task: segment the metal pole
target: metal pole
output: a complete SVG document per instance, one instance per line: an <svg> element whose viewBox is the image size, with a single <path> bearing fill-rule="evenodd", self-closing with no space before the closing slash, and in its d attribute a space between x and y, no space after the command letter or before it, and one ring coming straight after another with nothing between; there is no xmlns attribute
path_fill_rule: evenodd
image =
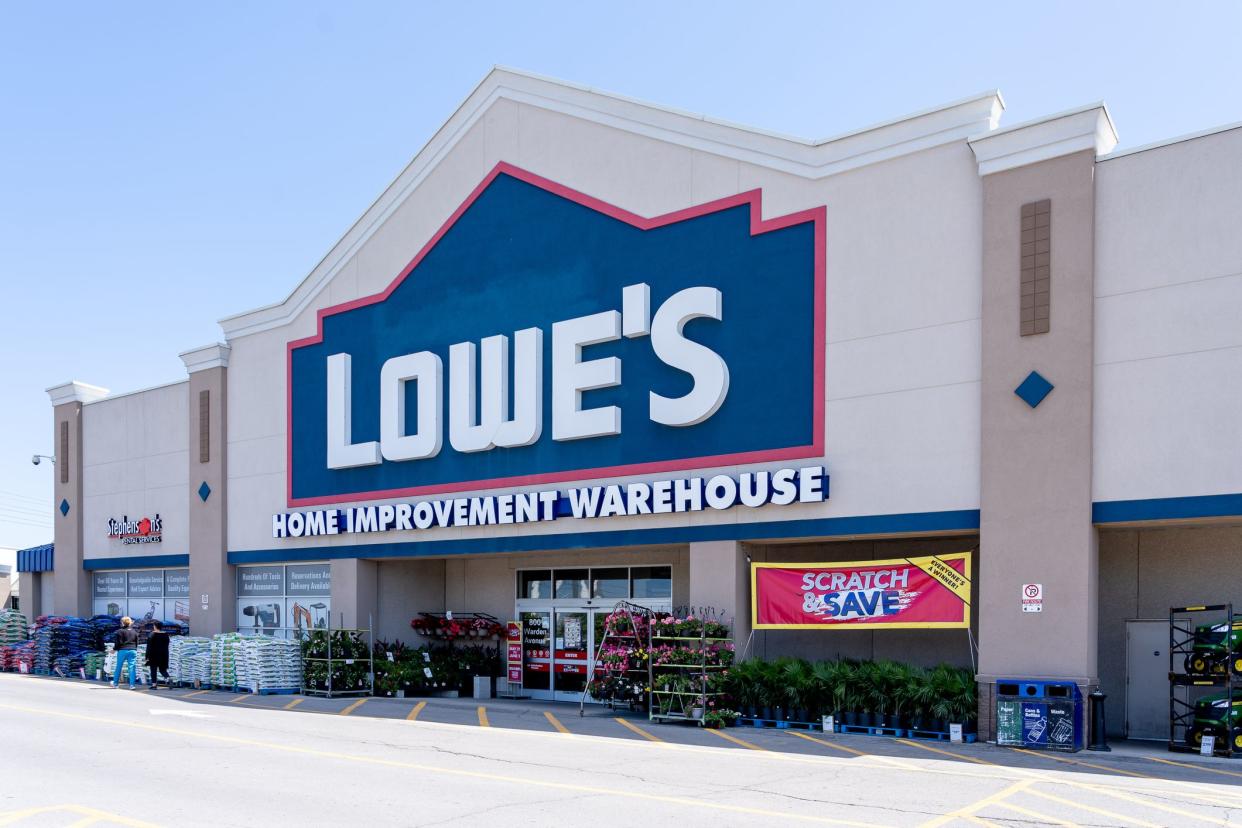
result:
<svg viewBox="0 0 1242 828"><path fill-rule="evenodd" d="M1098 687L1088 696L1089 700L1091 727L1091 742L1087 750L1103 752L1112 752L1107 743L1107 738L1104 703L1107 697Z"/></svg>

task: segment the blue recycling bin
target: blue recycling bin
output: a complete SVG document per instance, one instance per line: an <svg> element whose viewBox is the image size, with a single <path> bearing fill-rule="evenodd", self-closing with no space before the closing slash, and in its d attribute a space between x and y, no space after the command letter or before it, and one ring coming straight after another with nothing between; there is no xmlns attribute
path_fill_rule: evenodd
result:
<svg viewBox="0 0 1242 828"><path fill-rule="evenodd" d="M997 744L1028 748L1075 752L1083 749L1085 740L1083 698L1077 683L1070 681L1034 681L1019 679L1001 679L996 684L996 722Z"/></svg>

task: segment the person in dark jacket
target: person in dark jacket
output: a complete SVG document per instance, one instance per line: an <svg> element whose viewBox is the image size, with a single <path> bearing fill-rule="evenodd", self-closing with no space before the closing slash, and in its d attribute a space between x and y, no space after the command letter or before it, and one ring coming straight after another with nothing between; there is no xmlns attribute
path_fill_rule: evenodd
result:
<svg viewBox="0 0 1242 828"><path fill-rule="evenodd" d="M150 682L152 690L157 689L157 671L163 674L166 685L169 685L170 678L168 673L169 659L170 636L162 630L162 624L158 621L154 621L153 629L147 640L146 660L150 670Z"/></svg>
<svg viewBox="0 0 1242 828"><path fill-rule="evenodd" d="M133 620L127 616L121 619L122 627L115 633L114 646L117 655L112 684L113 688L118 688L123 670L128 667L128 677L130 690L136 689L136 662L138 638L138 633L133 628Z"/></svg>

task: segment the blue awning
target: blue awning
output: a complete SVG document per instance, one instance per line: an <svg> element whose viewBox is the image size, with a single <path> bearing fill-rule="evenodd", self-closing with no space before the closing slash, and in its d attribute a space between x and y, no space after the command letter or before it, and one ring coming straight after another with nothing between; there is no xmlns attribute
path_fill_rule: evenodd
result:
<svg viewBox="0 0 1242 828"><path fill-rule="evenodd" d="M17 572L39 572L52 571L54 567L54 544L47 544L17 551Z"/></svg>

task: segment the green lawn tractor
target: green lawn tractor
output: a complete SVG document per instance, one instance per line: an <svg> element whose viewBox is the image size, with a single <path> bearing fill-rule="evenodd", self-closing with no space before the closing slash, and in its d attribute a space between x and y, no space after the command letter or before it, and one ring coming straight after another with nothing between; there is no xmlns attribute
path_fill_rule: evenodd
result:
<svg viewBox="0 0 1242 828"><path fill-rule="evenodd" d="M1195 629L1192 650L1185 660L1185 670L1187 674L1196 675L1224 674L1231 671L1242 675L1242 616L1235 615L1232 624L1217 623L1197 625Z"/></svg>
<svg viewBox="0 0 1242 828"><path fill-rule="evenodd" d="M1211 735L1215 737L1218 749L1242 752L1242 697L1235 697L1232 702L1232 710L1228 693L1219 693L1206 696L1197 700L1194 707L1194 719L1187 731L1187 743L1192 747L1199 749L1205 736Z"/></svg>

